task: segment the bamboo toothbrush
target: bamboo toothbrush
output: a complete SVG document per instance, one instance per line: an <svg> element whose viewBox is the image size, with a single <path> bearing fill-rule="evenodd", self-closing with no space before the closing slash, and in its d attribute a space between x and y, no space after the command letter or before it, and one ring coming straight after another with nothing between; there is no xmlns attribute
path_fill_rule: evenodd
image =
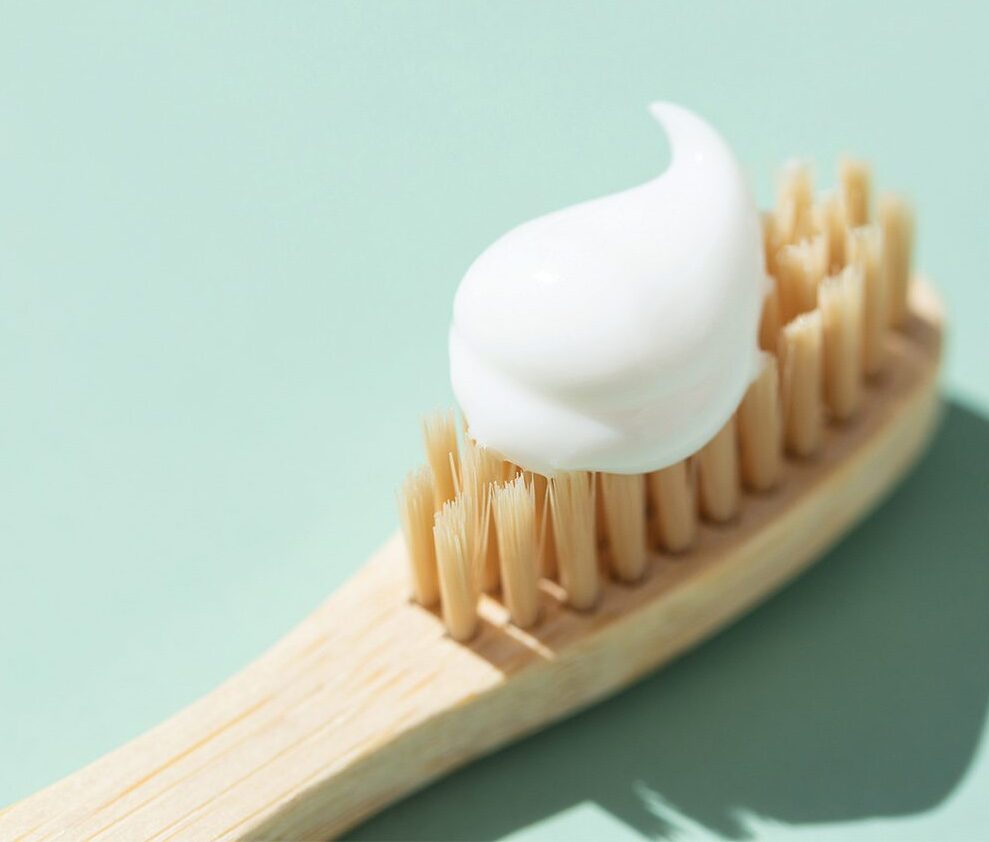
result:
<svg viewBox="0 0 989 842"><path fill-rule="evenodd" d="M410 475L399 496L405 540L392 538L355 577L289 635L233 679L163 724L79 772L0 813L0 838L24 840L316 839L339 835L368 815L459 765L608 695L700 642L770 594L816 558L874 505L920 454L936 422L942 322L939 300L927 283L909 280L912 221L905 203L887 196L871 219L868 170L849 160L842 165L838 191L815 202L808 168L790 168L783 178L776 209L765 217L766 259L773 278L760 325L763 366L731 421L693 457L658 472L636 476L565 474L549 479L520 470L458 435L452 414L430 417L424 427L429 466Z"/></svg>

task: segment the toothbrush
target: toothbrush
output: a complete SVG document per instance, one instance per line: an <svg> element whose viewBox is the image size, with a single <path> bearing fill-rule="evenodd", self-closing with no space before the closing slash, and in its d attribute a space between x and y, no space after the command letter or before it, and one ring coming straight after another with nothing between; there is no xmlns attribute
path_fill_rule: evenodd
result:
<svg viewBox="0 0 989 842"><path fill-rule="evenodd" d="M868 224L866 173L847 162L837 196L814 203L805 168L787 172L776 211L764 219L767 266L774 280L763 304L760 326L761 367L732 416L700 451L661 470L635 475L563 471L549 478L517 467L466 438L461 447L451 416L429 418L425 438L431 467L410 476L400 500L406 536L396 535L345 585L297 628L239 674L165 723L60 782L0 812L0 838L26 840L316 839L338 836L384 806L471 760L605 697L690 649L773 593L817 558L881 499L918 458L936 425L943 322L941 303L931 285L909 274L910 217L902 203L888 200L880 208L881 241Z"/></svg>

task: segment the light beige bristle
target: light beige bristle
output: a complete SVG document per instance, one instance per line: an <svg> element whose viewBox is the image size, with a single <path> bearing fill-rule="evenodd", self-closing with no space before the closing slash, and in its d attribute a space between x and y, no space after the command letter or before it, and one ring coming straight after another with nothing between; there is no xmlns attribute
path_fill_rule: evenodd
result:
<svg viewBox="0 0 989 842"><path fill-rule="evenodd" d="M493 491L492 500L500 557L502 599L514 624L525 629L535 624L539 616L538 565L534 486L521 474L506 485L500 486Z"/></svg>
<svg viewBox="0 0 989 842"><path fill-rule="evenodd" d="M845 223L850 229L867 224L870 220L871 182L871 173L867 164L858 160L846 157L839 162L839 192Z"/></svg>
<svg viewBox="0 0 989 842"><path fill-rule="evenodd" d="M846 262L845 248L848 228L843 204L839 195L834 192L830 192L821 196L815 205L813 214L815 231L826 238L828 253L827 264L825 274L832 274L841 270Z"/></svg>
<svg viewBox="0 0 989 842"><path fill-rule="evenodd" d="M434 510L439 511L445 502L454 499L457 491L459 464L456 423L454 413L450 411L438 411L425 417L422 424L423 436L427 460L434 476Z"/></svg>
<svg viewBox="0 0 989 842"><path fill-rule="evenodd" d="M601 473L599 479L608 539L610 569L617 578L626 582L637 582L644 574L648 558L648 548L646 514L646 479L644 474L624 475Z"/></svg>
<svg viewBox="0 0 989 842"><path fill-rule="evenodd" d="M548 489L548 480L543 474L530 473L535 495L536 527L539 544L540 571L542 576L552 579L557 576L557 565L554 534L549 510Z"/></svg>
<svg viewBox="0 0 989 842"><path fill-rule="evenodd" d="M777 360L774 354L763 352L760 373L749 387L738 409L737 419L741 473L743 483L747 488L757 491L768 491L778 483L782 465L782 410L779 393L779 378Z"/></svg>
<svg viewBox="0 0 989 842"><path fill-rule="evenodd" d="M912 211L908 203L899 196L885 195L879 199L878 216L882 232L883 248L883 267L886 278L889 323L896 327L903 325L908 312L908 295L912 266L913 232L914 224Z"/></svg>
<svg viewBox="0 0 989 842"><path fill-rule="evenodd" d="M600 587L595 529L595 499L593 474L585 472L559 473L549 480L549 498L556 543L559 581L566 594L568 603L577 609L586 610L592 608L598 600Z"/></svg>
<svg viewBox="0 0 989 842"><path fill-rule="evenodd" d="M858 266L850 265L839 274L825 279L819 291L823 338L825 400L831 415L838 420L849 419L856 411L861 401L862 387L862 273Z"/></svg>
<svg viewBox="0 0 989 842"><path fill-rule="evenodd" d="M812 230L813 174L809 164L802 161L791 161L783 169L780 177L774 223L775 234L783 244L793 244L810 235Z"/></svg>
<svg viewBox="0 0 989 842"><path fill-rule="evenodd" d="M433 531L439 577L443 621L451 637L459 641L469 640L476 632L478 624L477 608L479 595L477 576L478 572L469 537L473 518L467 499L462 496L444 504L442 508L435 516Z"/></svg>
<svg viewBox="0 0 989 842"><path fill-rule="evenodd" d="M781 322L778 282L772 275L767 275L767 281L768 289L764 297L760 321L758 339L759 347L763 350L775 353L778 342L778 338Z"/></svg>
<svg viewBox="0 0 989 842"><path fill-rule="evenodd" d="M776 256L780 248L785 244L777 222L777 215L773 212L763 212L761 216L763 237L764 255L766 271L770 275L776 275Z"/></svg>
<svg viewBox="0 0 989 842"><path fill-rule="evenodd" d="M881 231L877 225L868 225L853 229L849 233L847 247L849 265L858 266L862 276L862 363L865 374L872 377L883 368L888 324L885 278L881 261Z"/></svg>
<svg viewBox="0 0 989 842"><path fill-rule="evenodd" d="M432 473L428 467L424 466L408 474L399 492L399 509L401 525L410 561L412 595L416 602L427 607L435 606L439 600L439 585L433 536L434 496Z"/></svg>
<svg viewBox="0 0 989 842"><path fill-rule="evenodd" d="M460 488L475 501L474 527L480 534L471 536L481 560L480 587L487 592L495 591L499 584L499 556L496 533L491 517L487 516L492 485L501 482L504 473L503 462L499 456L480 446L469 435L465 439L461 462L460 479Z"/></svg>
<svg viewBox="0 0 989 842"><path fill-rule="evenodd" d="M827 237L823 234L818 234L813 237L784 247L777 256L780 313L783 324L790 322L798 315L813 310L817 303L817 286L827 273L829 252Z"/></svg>
<svg viewBox="0 0 989 842"><path fill-rule="evenodd" d="M655 543L668 553L680 553L689 549L695 541L697 530L696 486L692 464L689 460L683 460L668 467L648 474L649 491L654 507L653 534Z"/></svg>
<svg viewBox="0 0 989 842"><path fill-rule="evenodd" d="M816 310L800 316L782 329L779 356L781 371L781 388L783 411L784 440L787 451L804 458L815 453L821 445L823 429L823 376L822 323L820 311Z"/></svg>
<svg viewBox="0 0 989 842"><path fill-rule="evenodd" d="M740 483L735 420L732 416L721 429L696 455L698 476L699 503L701 515L714 522L724 522L733 518L738 512L740 496Z"/></svg>

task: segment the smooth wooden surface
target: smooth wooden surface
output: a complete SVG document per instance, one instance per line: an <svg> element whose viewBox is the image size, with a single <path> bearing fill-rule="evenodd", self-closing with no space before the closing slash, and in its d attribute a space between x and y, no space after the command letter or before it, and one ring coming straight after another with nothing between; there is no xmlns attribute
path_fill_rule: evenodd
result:
<svg viewBox="0 0 989 842"><path fill-rule="evenodd" d="M816 558L879 499L919 455L936 421L941 334L940 306L929 288L916 283L912 316L890 343L887 369L865 395L861 411L848 426L826 428L823 447L814 460L786 462L778 489L770 494L743 496L738 517L730 524L700 527L696 546L682 557L655 556L642 583L634 587L607 582L597 611L585 614L565 608L549 583L542 586L542 622L527 632L508 625L503 607L484 597L480 635L467 646L450 640L436 616L408 601L404 549L394 537L354 578L273 649L213 693L141 737L55 785L0 813L0 839L318 839L340 834L378 808L479 755L599 699L690 648L776 590Z"/></svg>

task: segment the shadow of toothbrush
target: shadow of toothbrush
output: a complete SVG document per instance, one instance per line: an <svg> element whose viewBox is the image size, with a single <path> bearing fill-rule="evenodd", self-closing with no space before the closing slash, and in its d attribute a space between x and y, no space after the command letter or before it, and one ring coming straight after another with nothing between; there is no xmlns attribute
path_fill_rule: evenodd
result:
<svg viewBox="0 0 989 842"><path fill-rule="evenodd" d="M767 604L691 654L609 701L476 763L395 806L351 833L353 839L496 839L577 804L592 801L648 837L666 837L677 833L676 813L729 839L748 836L740 812L794 825L926 812L950 794L970 763L989 705L989 513L985 499L989 469L989 421L953 402L927 456L901 487L817 566Z"/></svg>

